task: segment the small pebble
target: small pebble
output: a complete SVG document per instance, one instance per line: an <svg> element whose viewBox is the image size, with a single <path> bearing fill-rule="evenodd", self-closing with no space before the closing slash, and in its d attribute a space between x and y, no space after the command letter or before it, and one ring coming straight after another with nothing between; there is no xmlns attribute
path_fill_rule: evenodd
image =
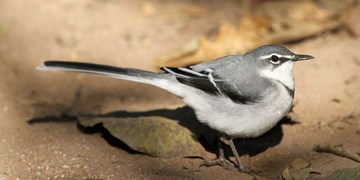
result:
<svg viewBox="0 0 360 180"><path fill-rule="evenodd" d="M305 160L301 158L296 158L290 165L293 169L298 170L306 168L310 166L310 163Z"/></svg>
<svg viewBox="0 0 360 180"><path fill-rule="evenodd" d="M285 180L293 180L293 179L288 168L286 168L282 173L282 178Z"/></svg>

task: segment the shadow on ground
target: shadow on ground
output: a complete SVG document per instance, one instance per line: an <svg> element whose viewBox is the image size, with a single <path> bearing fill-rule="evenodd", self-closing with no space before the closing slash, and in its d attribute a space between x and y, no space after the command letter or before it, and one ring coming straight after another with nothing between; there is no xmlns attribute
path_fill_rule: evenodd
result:
<svg viewBox="0 0 360 180"><path fill-rule="evenodd" d="M58 116L36 117L27 121L30 125L41 123L65 123L76 122L79 129L83 132L88 134L101 133L102 137L111 145L124 150L132 154L136 153L140 153L132 149L119 139L118 139L113 136L100 124L90 127L86 127L78 122L78 118L96 118L100 117L119 118L140 117L153 116L158 116L167 118L170 120L174 120L197 136L201 143L207 151L217 154L217 145L216 147L217 132L202 124L197 120L193 110L187 106L175 109L162 109L139 112L117 111L105 114L97 115L91 115L71 116L64 114ZM280 143L283 137L282 125L293 125L298 123L288 117L284 117L272 130L257 138L247 139L236 139L234 142L240 155L249 154L247 155L254 156L263 152L269 148L273 147ZM229 147L225 147L225 151L227 156L231 155L231 151Z"/></svg>

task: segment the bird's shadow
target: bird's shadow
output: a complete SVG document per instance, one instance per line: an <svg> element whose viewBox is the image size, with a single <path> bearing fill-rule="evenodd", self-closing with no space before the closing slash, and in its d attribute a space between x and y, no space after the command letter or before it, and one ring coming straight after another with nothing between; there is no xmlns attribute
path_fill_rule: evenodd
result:
<svg viewBox="0 0 360 180"><path fill-rule="evenodd" d="M200 123L197 119L193 110L187 106L175 109L162 109L139 112L117 111L99 115L85 115L85 117L93 118L100 117L119 118L134 117L158 116L167 118L170 120L174 120L178 122L178 124L190 130L197 138L207 151L214 153L217 153L218 150L216 145L218 133L207 126ZM272 129L270 131L259 137L250 139L236 139L234 142L237 148L239 155L243 155L247 154L253 156L262 152L271 147L275 146L280 143L283 136L282 125L287 124L292 125L298 123L287 117L285 117ZM77 126L82 132L90 134L101 133L103 138L111 145L125 150L130 153L140 153L133 150L120 140L113 136L100 124L90 127L85 127L77 121L79 117L66 115L61 115L59 116L37 117L26 121L30 124L53 122L58 123L77 122ZM226 147L225 151L229 156L231 153L230 148Z"/></svg>

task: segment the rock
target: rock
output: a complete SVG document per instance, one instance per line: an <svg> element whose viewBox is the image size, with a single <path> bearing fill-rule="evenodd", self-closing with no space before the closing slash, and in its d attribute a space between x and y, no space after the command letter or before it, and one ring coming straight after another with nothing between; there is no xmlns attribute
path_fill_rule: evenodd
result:
<svg viewBox="0 0 360 180"><path fill-rule="evenodd" d="M111 135L117 138L134 150L153 156L167 158L197 156L201 156L205 151L195 136L190 130L184 127L174 120L158 116L149 116L147 117L115 118L113 117L109 118L105 117L93 118L83 118L79 120L80 124L86 127L92 127L98 124L101 124L109 131Z"/></svg>

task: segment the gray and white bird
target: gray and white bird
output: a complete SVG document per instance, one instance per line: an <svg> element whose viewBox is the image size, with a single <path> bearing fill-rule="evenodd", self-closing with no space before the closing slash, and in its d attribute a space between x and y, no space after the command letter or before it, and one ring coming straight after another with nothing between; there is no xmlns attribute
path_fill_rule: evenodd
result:
<svg viewBox="0 0 360 180"><path fill-rule="evenodd" d="M232 140L236 138L252 138L260 136L275 126L289 111L292 105L292 101L294 96L294 80L292 72L294 62L304 60L312 59L312 56L295 54L284 47L275 45L266 45L255 49L243 55L235 55L227 56L210 61L186 67L163 67L164 73L158 73L134 69L79 62L53 61L47 61L36 69L43 70L55 70L91 73L106 75L111 77L149 84L165 90L183 99L186 104L193 108L198 120L202 123L207 125L222 134L221 140L230 146L236 158L237 164L240 171L245 171ZM213 165L217 164L228 165L229 161L224 158L224 154L222 149L220 149L218 159L211 161L207 161L205 165Z"/></svg>

